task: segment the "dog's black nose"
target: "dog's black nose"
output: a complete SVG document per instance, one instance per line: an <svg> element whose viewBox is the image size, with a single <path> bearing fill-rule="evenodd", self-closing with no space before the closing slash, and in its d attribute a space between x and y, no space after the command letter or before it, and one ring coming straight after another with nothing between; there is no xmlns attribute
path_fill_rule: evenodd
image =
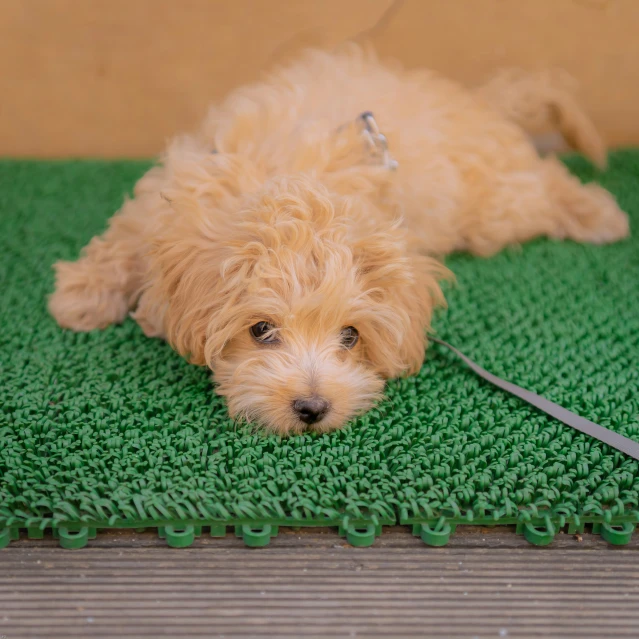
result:
<svg viewBox="0 0 639 639"><path fill-rule="evenodd" d="M301 421L309 425L320 421L326 414L330 404L325 400L319 397L313 397L306 399L298 399L293 402L293 408Z"/></svg>

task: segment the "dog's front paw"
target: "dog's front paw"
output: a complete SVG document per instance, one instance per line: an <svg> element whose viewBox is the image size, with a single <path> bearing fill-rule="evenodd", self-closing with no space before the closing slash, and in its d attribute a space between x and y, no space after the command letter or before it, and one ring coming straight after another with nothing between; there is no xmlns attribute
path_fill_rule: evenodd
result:
<svg viewBox="0 0 639 639"><path fill-rule="evenodd" d="M49 299L49 310L61 327L83 332L95 329L102 329L113 323L119 323L125 318L128 310L127 299L121 290L112 288L95 268L82 260L75 262L59 262L54 265L56 272L56 289Z"/></svg>

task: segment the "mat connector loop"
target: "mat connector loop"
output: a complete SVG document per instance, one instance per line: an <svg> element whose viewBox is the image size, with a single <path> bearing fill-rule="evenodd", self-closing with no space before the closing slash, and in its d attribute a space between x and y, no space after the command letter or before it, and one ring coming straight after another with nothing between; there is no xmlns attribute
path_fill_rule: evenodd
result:
<svg viewBox="0 0 639 639"><path fill-rule="evenodd" d="M168 546L175 548L182 548L190 546L193 542L196 536L201 534L202 527L193 525L173 525L169 524L158 528L158 534L160 538L166 539Z"/></svg>
<svg viewBox="0 0 639 639"><path fill-rule="evenodd" d="M419 523L413 525L413 535L419 536L426 545L436 547L441 547L446 545L449 541L451 535L455 532L456 526L449 523L444 520L440 519L441 520L433 524L427 523Z"/></svg>
<svg viewBox="0 0 639 639"><path fill-rule="evenodd" d="M381 534L381 524L376 524L372 522L358 524L351 521L344 525L339 526L338 532L340 536L345 536L348 543L354 547L367 547L372 545L377 537Z"/></svg>
<svg viewBox="0 0 639 639"><path fill-rule="evenodd" d="M90 539L94 539L97 535L97 529L94 527L68 524L68 525L60 526L54 529L54 537L58 539L61 547L67 549L80 549L86 546Z"/></svg>
<svg viewBox="0 0 639 639"><path fill-rule="evenodd" d="M235 526L236 536L243 539L247 547L263 547L269 544L271 538L277 535L279 530L278 526L269 524L256 525L244 524Z"/></svg>
<svg viewBox="0 0 639 639"><path fill-rule="evenodd" d="M601 537L609 543L613 545L625 545L629 543L635 528L635 524L631 522L627 522L619 525L614 525L607 523L603 523L601 526Z"/></svg>

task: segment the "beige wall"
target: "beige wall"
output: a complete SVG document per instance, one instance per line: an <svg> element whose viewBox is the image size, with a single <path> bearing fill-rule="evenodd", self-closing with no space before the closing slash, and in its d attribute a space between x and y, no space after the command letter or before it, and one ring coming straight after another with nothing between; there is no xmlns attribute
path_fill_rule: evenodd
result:
<svg viewBox="0 0 639 639"><path fill-rule="evenodd" d="M0 155L59 156L149 156L159 151L168 136L195 126L208 104L236 85L256 78L265 66L291 55L304 44L329 46L357 35L370 38L382 55L400 58L408 66L429 66L464 82L477 83L499 65L520 65L530 69L561 66L580 80L583 101L611 144L639 144L639 0L408 0L394 3L390 0L0 0Z"/></svg>

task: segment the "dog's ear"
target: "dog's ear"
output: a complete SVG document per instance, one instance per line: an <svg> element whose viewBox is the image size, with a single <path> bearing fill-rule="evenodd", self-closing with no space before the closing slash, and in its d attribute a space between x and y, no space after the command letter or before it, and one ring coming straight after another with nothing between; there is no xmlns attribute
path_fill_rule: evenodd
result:
<svg viewBox="0 0 639 639"><path fill-rule="evenodd" d="M164 162L170 180L159 196L167 209L166 214L158 216L147 256L148 268L138 310L134 316L146 332L164 336L175 350L195 364L211 366L233 335L242 316L239 312L250 260L237 260L238 246L246 245L246 239L234 237L239 229L234 216L241 206L241 195L254 189L260 182L259 170L248 159L231 155L202 154L174 144Z"/></svg>
<svg viewBox="0 0 639 639"><path fill-rule="evenodd" d="M225 229L223 213L216 217L221 223L212 225L210 211L205 214L196 198L172 195L171 204L180 214L164 220L165 226L157 232L148 255L149 268L146 277L147 284L142 292L139 320L146 331L150 312L156 334L162 334L177 352L194 364L212 366L237 330L237 322L243 319L239 310L243 304L242 296L247 275L242 269L249 267L249 262L233 261L236 251L230 231Z"/></svg>
<svg viewBox="0 0 639 639"><path fill-rule="evenodd" d="M354 255L360 281L364 291L361 319L357 326L362 336L367 359L379 374L388 378L417 373L423 362L426 340L426 333L429 329L433 310L445 303L439 280L449 277L450 273L439 261L410 251L403 229L395 228L373 234L355 246Z"/></svg>

